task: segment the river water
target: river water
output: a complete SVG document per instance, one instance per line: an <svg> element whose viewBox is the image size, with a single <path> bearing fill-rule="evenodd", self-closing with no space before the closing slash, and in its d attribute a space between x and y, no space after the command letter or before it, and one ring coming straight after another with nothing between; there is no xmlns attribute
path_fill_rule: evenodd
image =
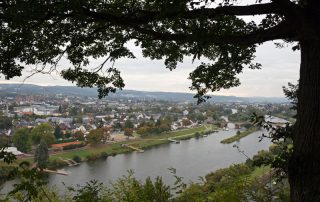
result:
<svg viewBox="0 0 320 202"><path fill-rule="evenodd" d="M132 169L138 179L143 180L148 176L154 178L160 175L168 185L173 184L174 178L168 169L172 167L177 170L177 175L183 177L185 182L198 181L199 177L207 174L220 168L224 168L236 163L244 162L246 157L230 144L221 144L220 141L235 134L237 130L231 129L228 131L221 131L212 134L207 137L196 139L185 140L178 144L173 143L158 146L147 150L143 153L139 153L135 152L126 154L122 154L107 158L106 160L99 160L92 163L84 162L77 166L64 168L69 174L68 176L56 175L50 175L49 180L50 185L55 186L59 189L64 188L63 183L67 186L71 185L82 184L95 179L106 184L124 175L127 175L127 170ZM247 156L251 157L260 150L267 149L271 143L269 139L264 139L260 142L258 141L263 131L257 131L235 143Z"/></svg>

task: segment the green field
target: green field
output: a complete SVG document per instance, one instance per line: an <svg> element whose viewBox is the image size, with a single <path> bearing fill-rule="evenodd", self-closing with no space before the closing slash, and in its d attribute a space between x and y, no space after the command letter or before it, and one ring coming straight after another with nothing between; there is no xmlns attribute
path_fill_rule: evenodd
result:
<svg viewBox="0 0 320 202"><path fill-rule="evenodd" d="M245 137L258 130L260 130L256 127L252 127L244 131L240 132L240 134L237 134L229 138L227 138L221 141L222 144L228 144L232 143L236 141L239 141L240 139Z"/></svg>

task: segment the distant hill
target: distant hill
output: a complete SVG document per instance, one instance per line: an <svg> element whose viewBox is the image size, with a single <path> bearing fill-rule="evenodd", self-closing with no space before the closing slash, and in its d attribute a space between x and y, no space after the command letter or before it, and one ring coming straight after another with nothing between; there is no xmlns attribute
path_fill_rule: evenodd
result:
<svg viewBox="0 0 320 202"><path fill-rule="evenodd" d="M15 95L20 94L24 95L31 94L44 94L53 95L57 94L77 96L82 96L97 97L97 93L96 88L83 88L72 86L41 86L29 84L0 84L0 96L7 95ZM119 91L114 94L112 92L109 96L112 98L143 99L150 99L172 101L179 101L177 102L186 101L197 101L193 98L194 94L190 93L170 92L151 92L147 91L125 90ZM225 96L214 96L209 100L212 102L231 102L254 103L279 103L288 102L287 98L275 97L247 97Z"/></svg>

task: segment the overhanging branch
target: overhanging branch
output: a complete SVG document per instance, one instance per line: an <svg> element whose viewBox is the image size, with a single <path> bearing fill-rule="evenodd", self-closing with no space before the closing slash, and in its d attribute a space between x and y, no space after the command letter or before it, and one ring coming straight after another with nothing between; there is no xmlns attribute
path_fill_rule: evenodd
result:
<svg viewBox="0 0 320 202"><path fill-rule="evenodd" d="M146 29L138 26L133 26L133 29L140 33L145 35L150 36L155 40L170 41L174 41L182 43L203 42L210 44L214 44L217 45L221 44L248 45L259 44L264 42L269 41L280 39L297 40L293 37L295 37L295 33L292 27L284 22L272 28L261 30L257 30L246 34L232 35L217 35L214 33L206 33L202 38L196 37L192 34L183 34L181 33L177 34L158 32L150 29Z"/></svg>
<svg viewBox="0 0 320 202"><path fill-rule="evenodd" d="M134 13L130 14L122 15L117 15L106 12L99 12L93 11L87 8L83 8L83 12L86 16L99 21L105 21L113 23L122 24L144 24L155 21L162 20L177 18L190 19L195 19L204 17L207 18L213 18L220 15L228 15L243 16L252 15L275 14L285 14L276 4L272 3L266 3L264 4L256 4L244 6L222 6L214 8L207 8L190 10L186 11L172 12L167 12L163 13L156 11L138 11Z"/></svg>

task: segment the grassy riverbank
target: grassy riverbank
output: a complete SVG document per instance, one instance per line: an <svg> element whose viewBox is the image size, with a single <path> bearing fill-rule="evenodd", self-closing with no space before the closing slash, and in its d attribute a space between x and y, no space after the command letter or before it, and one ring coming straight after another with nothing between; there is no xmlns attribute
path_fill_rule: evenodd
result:
<svg viewBox="0 0 320 202"><path fill-rule="evenodd" d="M108 156L113 156L119 154L128 153L133 151L132 149L121 146L124 144L130 145L143 150L159 145L170 143L169 138L177 140L183 140L202 136L217 130L217 128L210 125L203 125L198 127L169 132L156 135L151 135L146 137L140 138L134 140L130 140L109 144L104 144L92 146L88 146L80 149L67 151L50 155L50 160L49 167L52 168L62 167L68 164L60 159L75 159L75 157L80 161L89 161L107 157ZM16 162L26 161L33 162L33 156L28 158L17 159L19 160Z"/></svg>
<svg viewBox="0 0 320 202"><path fill-rule="evenodd" d="M68 158L71 159L75 157L75 156L80 157L81 161L92 160L105 157L106 156L111 156L124 153L132 152L132 149L124 147L122 147L122 144L127 144L136 147L140 149L147 149L159 145L170 143L169 138L177 139L178 140L185 139L189 139L197 136L198 134L203 135L211 131L218 129L207 125L203 125L201 126L189 129L185 129L177 131L173 131L156 135L149 136L142 138L134 140L130 140L111 144L92 146L85 148L81 150L76 150L68 151L61 153L50 155L50 161L58 161L62 158L64 159Z"/></svg>
<svg viewBox="0 0 320 202"><path fill-rule="evenodd" d="M240 134L237 134L229 138L227 138L221 141L222 144L227 144L234 143L232 142L238 141L243 138L258 130L260 130L256 127L252 127L248 129L239 133Z"/></svg>

